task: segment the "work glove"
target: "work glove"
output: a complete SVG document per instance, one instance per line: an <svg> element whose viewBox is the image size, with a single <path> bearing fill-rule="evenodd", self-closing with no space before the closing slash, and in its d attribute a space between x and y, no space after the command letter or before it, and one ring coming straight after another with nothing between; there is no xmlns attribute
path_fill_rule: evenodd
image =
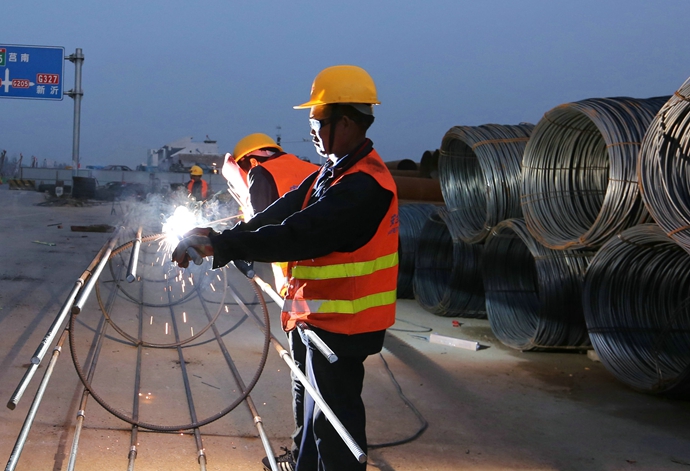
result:
<svg viewBox="0 0 690 471"><path fill-rule="evenodd" d="M172 257L173 262L177 263L179 267L184 268L188 267L191 258L187 251L190 247L195 249L201 257L205 257L212 256L214 252L209 236L218 234L212 228L195 228L184 235L173 252Z"/></svg>

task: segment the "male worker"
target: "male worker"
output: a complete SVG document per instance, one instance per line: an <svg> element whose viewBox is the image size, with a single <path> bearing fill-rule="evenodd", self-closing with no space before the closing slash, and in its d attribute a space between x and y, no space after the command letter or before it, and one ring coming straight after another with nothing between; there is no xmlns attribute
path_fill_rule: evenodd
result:
<svg viewBox="0 0 690 471"><path fill-rule="evenodd" d="M327 160L318 173L307 178L296 190L289 192L254 218L220 234L207 229L198 229L181 241L173 254L173 260L184 268L189 264L187 248L194 247L204 256L214 255L213 268L224 266L232 260L289 261L290 282L281 315L283 329L288 332L292 356L361 448L366 452L365 411L361 396L366 356L381 351L386 329L395 321L398 231L397 197L394 181L365 133L374 120L372 105L379 104L374 83L368 73L359 67L343 65L326 68L313 81L310 101L294 108L310 108L311 133L315 147ZM366 470L366 464L359 464L310 396L299 386L293 389L293 405L297 427L291 452L278 458L280 469L308 471ZM319 353L297 326L298 321L305 321L336 353L338 360L332 364Z"/></svg>
<svg viewBox="0 0 690 471"><path fill-rule="evenodd" d="M238 165L247 175L250 199L254 214L262 211L280 197L289 191L297 188L306 177L317 170L318 166L302 160L294 155L287 153L268 135L261 133L255 133L244 137L236 145L233 152L233 158Z"/></svg>
<svg viewBox="0 0 690 471"><path fill-rule="evenodd" d="M208 186L207 182L202 179L203 172L202 168L197 165L193 165L190 170L190 176L191 180L187 184L187 189L190 195L194 197L198 201L206 200L208 196Z"/></svg>

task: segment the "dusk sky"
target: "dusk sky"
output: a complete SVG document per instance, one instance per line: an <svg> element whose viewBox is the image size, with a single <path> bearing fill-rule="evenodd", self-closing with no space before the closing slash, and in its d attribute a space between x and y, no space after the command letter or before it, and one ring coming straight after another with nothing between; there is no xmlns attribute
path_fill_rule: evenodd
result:
<svg viewBox="0 0 690 471"><path fill-rule="evenodd" d="M537 123L546 111L560 104L592 97L629 96L641 98L671 94L690 76L689 1L589 0L570 2L555 0L411 1L260 1L126 0L116 1L70 0L58 2L24 0L4 3L0 11L0 43L65 47L66 56L79 47L84 51L81 150L81 164L124 164L133 167L145 161L147 151L188 135L201 142L207 135L218 142L221 152L231 152L237 140L250 133L264 132L275 137L278 125L286 151L318 160L309 138L308 110L292 110L292 106L307 101L314 76L327 65L352 64L365 68L375 80L382 105L375 108L376 121L369 134L384 160L419 159L425 150L438 148L446 131L456 125ZM23 152L25 165L34 156L71 163L73 100L66 96L63 101L0 99L0 147L11 157ZM74 65L66 61L64 83L66 91L74 86Z"/></svg>

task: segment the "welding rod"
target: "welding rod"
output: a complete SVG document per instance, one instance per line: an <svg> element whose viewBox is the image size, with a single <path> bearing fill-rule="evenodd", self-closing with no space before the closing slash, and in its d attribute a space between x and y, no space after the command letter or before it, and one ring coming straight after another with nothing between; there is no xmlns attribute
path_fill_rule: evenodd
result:
<svg viewBox="0 0 690 471"><path fill-rule="evenodd" d="M14 410L16 406L21 399L29 383L33 377L45 355L46 354L70 311L70 309L79 291L84 284L85 280L89 277L92 271L102 257L107 247L106 243L100 250L87 269L80 275L59 312L40 343L30 361L30 365L7 404L7 406L10 410Z"/></svg>
<svg viewBox="0 0 690 471"><path fill-rule="evenodd" d="M186 252L190 257L196 265L201 265L203 262L203 258L194 247L188 247L186 251Z"/></svg>
<svg viewBox="0 0 690 471"><path fill-rule="evenodd" d="M271 333L270 335L272 343L280 356L288 366L295 376L301 383L324 414L359 463L365 463L367 460L367 456L355 441L332 410L321 396L319 392L311 385L308 379L295 363L290 354ZM262 330L267 329L251 310L246 307L235 291L233 287L231 287L233 297L244 312L251 318L255 320Z"/></svg>
<svg viewBox="0 0 690 471"><path fill-rule="evenodd" d="M142 240L142 227L140 226L137 231L135 240L133 244L129 262L128 270L126 278L127 282L131 283L136 280L137 267L138 263L140 248Z"/></svg>
<svg viewBox="0 0 690 471"><path fill-rule="evenodd" d="M5 471L14 471L17 465L25 444L32 425L39 407L58 358L61 352L62 346L67 336L67 330L65 329L53 350L53 353L33 401L28 412L21 430L6 466Z"/></svg>
<svg viewBox="0 0 690 471"><path fill-rule="evenodd" d="M83 308L83 307L98 279L102 271L109 259L120 232L119 228L110 240L98 264L91 274L91 275L83 289L80 292L77 299L72 307L71 312L74 314L79 314Z"/></svg>
<svg viewBox="0 0 690 471"><path fill-rule="evenodd" d="M298 328L307 336L309 340L331 364L338 360L337 356L327 344L319 337L317 333L310 329L308 325L305 322L301 321L297 323ZM270 296L278 306L282 309L284 302L282 298L272 287L270 284L261 279L257 274L253 278L266 294Z"/></svg>

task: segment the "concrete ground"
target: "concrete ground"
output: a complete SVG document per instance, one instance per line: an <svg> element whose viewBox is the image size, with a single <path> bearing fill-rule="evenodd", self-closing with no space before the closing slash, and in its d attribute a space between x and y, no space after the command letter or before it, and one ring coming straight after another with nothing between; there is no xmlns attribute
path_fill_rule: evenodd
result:
<svg viewBox="0 0 690 471"><path fill-rule="evenodd" d="M364 393L370 443L390 442L410 436L420 427L416 417L399 395L387 371L384 359L405 395L429 423L428 430L417 439L404 445L370 450L368 470L677 470L690 469L690 403L637 393L614 379L601 365L581 353L521 353L502 346L492 334L487 321L440 318L425 312L412 300L398 301L398 321L388 334L383 354L368 358ZM7 402L22 376L36 348L76 280L111 234L69 231L71 225L120 224L127 206L102 205L85 207L36 206L45 198L35 192L11 191L0 184L0 399ZM67 347L59 359L16 469L21 470L67 470L82 389ZM180 374L182 363L175 349L143 349L141 419L159 424L185 423L189 418ZM200 429L210 470L259 470L264 452L246 405L242 404L223 418ZM131 426L102 409L92 398L88 400L75 468L89 470L127 469ZM217 347L212 349L209 332L182 349L199 418L213 415L237 397L237 388ZM275 449L288 444L292 425L288 368L271 348L264 371L251 394ZM100 396L128 415L132 409L136 349L110 329L103 343L93 383ZM194 437L190 434L139 432L135 470L198 470ZM231 302L229 312L220 312L217 324L245 382L252 376L261 355L262 335ZM197 334L206 321L190 314L201 309L183 303L173 309L152 306L143 312L145 338L150 342L171 342L176 327L181 338L189 337L195 325ZM49 359L45 359L16 410L0 408L0 458L7 461ZM101 292L105 307L124 330L136 336L138 310L115 288L107 271ZM75 325L75 349L85 365L102 315L93 295ZM474 351L428 343L428 328L441 335L477 340L487 348ZM169 268L150 259L155 265L141 275L152 283ZM212 315L228 293L206 290ZM255 301L246 281L232 278L245 300ZM269 307L274 335L283 340L277 324L277 307L271 303ZM148 301L155 305L155 295L184 297L180 291L170 293L160 287ZM186 309L184 323L165 325L167 317L181 319L179 310ZM216 273L198 276L213 285ZM136 283L123 289L136 297ZM144 257L155 257L150 248Z"/></svg>

